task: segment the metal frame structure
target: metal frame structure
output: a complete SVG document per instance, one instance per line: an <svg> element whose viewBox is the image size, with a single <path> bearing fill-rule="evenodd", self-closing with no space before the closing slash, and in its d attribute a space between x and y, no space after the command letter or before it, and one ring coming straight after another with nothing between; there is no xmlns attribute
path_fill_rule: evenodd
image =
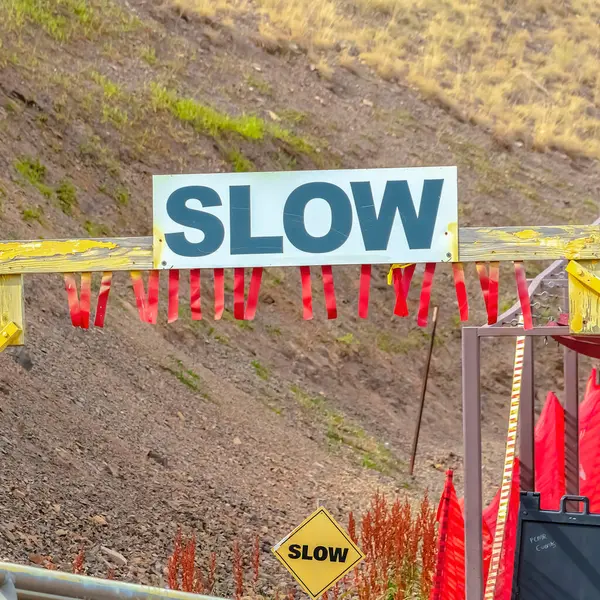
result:
<svg viewBox="0 0 600 600"><path fill-rule="evenodd" d="M481 520L482 506L480 396L480 341L483 336L527 336L523 380L520 448L524 487L530 485L534 477L533 435L534 407L533 336L551 336L547 328L538 326L528 330L513 326L520 307L516 306L500 317L499 326L463 328L463 407L464 413L466 561L467 600L481 600L483 590ZM32 273L90 274L99 270L108 275L114 271L150 271L161 268L155 262L152 236L130 238L10 241L0 241L0 352L11 346L23 346L25 342L25 323L23 289L23 276ZM458 228L452 234L457 236L458 262L542 261L557 260L528 286L530 298L545 287L566 288L565 262L577 260L569 274L600 296L600 258L600 220L592 225L493 228L485 227ZM156 598L187 600L209 598L176 591L104 580L0 562L0 600L64 600L68 598L150 600ZM567 460L567 492L574 495L578 492L577 453L578 400L577 393L577 353L565 349ZM582 287L579 292L578 332L595 333L600 330L600 305L590 304L587 289Z"/></svg>
<svg viewBox="0 0 600 600"><path fill-rule="evenodd" d="M464 470L465 570L466 600L481 600L484 594L482 524L483 501L482 494L481 378L481 338L512 337L525 336L525 350L520 401L521 415L519 429L520 484L523 491L533 491L535 480L534 434L535 412L534 338L557 335L555 328L542 325L539 321L544 317L538 317L533 329L525 329L519 324L520 304L516 305L499 317L497 324L477 327L465 327L462 331L462 392L463 414ZM565 458L566 494L579 495L578 425L579 421L578 372L578 353L568 348L564 348L563 366L564 370ZM568 260L558 260L530 282L528 290L533 306L541 306L539 300L551 292L560 292L554 296L562 298L562 306L568 307L568 280L565 268ZM593 224L600 224L600 219Z"/></svg>
<svg viewBox="0 0 600 600"><path fill-rule="evenodd" d="M84 598L88 600L112 600L119 598L130 600L157 600L161 599L180 600L222 600L216 597L183 592L174 590L128 583L116 580L110 580L73 574L41 568L0 562L0 600L64 600L76 598Z"/></svg>

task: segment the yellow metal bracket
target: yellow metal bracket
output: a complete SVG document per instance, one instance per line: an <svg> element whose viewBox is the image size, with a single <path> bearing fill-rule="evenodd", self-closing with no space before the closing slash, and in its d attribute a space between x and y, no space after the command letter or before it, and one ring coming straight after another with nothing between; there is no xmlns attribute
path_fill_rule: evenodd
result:
<svg viewBox="0 0 600 600"><path fill-rule="evenodd" d="M0 351L4 350L6 346L22 346L25 342L23 283L23 276L19 274L14 275L0 275Z"/></svg>
<svg viewBox="0 0 600 600"><path fill-rule="evenodd" d="M0 330L0 353L13 341L17 339L22 332L21 328L11 321Z"/></svg>
<svg viewBox="0 0 600 600"><path fill-rule="evenodd" d="M571 260L565 269L569 277L569 325L571 333L586 334L600 334L600 262L596 260L580 261Z"/></svg>
<svg viewBox="0 0 600 600"><path fill-rule="evenodd" d="M600 295L600 278L576 261L571 260L565 269L567 273L592 290L596 293Z"/></svg>

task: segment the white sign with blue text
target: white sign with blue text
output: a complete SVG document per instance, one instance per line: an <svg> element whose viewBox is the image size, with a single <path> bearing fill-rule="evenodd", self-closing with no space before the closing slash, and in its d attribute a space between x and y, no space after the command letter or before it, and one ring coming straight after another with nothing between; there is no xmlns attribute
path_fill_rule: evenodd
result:
<svg viewBox="0 0 600 600"><path fill-rule="evenodd" d="M458 260L457 220L458 215L456 166L415 168L183 175L159 175L153 177L154 247L154 268L175 269L397 263L447 262Z"/></svg>

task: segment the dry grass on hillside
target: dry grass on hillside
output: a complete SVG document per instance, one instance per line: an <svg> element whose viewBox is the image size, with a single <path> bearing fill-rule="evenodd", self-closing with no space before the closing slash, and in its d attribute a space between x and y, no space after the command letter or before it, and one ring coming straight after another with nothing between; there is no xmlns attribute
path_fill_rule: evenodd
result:
<svg viewBox="0 0 600 600"><path fill-rule="evenodd" d="M292 40L314 50L325 50L332 64L351 66L354 56L375 69L384 78L406 81L468 119L490 128L502 139L521 140L540 150L556 148L572 154L600 157L600 77L597 66L600 58L600 5L594 0L504 0L500 2L488 0L279 0L175 0L182 8L195 10L206 16L231 15L233 11L254 12L258 5L261 16L260 31L265 37Z"/></svg>

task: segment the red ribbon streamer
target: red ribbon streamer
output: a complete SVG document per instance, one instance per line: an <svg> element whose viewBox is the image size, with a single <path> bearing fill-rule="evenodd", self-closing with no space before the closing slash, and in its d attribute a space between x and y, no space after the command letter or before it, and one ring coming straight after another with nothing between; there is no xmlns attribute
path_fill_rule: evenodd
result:
<svg viewBox="0 0 600 600"><path fill-rule="evenodd" d="M200 269L192 269L190 272L190 304L192 320L202 320L201 301L201 278Z"/></svg>
<svg viewBox="0 0 600 600"><path fill-rule="evenodd" d="M322 274L326 307L328 319L337 319L337 314L336 301L333 276L331 265L322 265Z"/></svg>
<svg viewBox="0 0 600 600"><path fill-rule="evenodd" d="M254 320L257 308L262 277L263 271L263 267L255 267L252 272L247 301L245 315L245 320Z"/></svg>
<svg viewBox="0 0 600 600"><path fill-rule="evenodd" d="M416 268L416 264L411 264L403 269L402 282L404 295L407 300L409 291L412 278Z"/></svg>
<svg viewBox="0 0 600 600"><path fill-rule="evenodd" d="M359 288L359 295L358 312L359 318L366 319L368 316L370 289L370 285L372 269L372 265L361 265L360 281Z"/></svg>
<svg viewBox="0 0 600 600"><path fill-rule="evenodd" d="M67 293L67 299L72 325L75 327L81 327L81 320L80 305L77 292L77 288L74 276L70 274L65 274L64 277L66 293Z"/></svg>
<svg viewBox="0 0 600 600"><path fill-rule="evenodd" d="M100 288L98 296L95 319L94 326L102 328L104 325L108 299L111 287L112 279L112 272L104 272L102 276Z"/></svg>
<svg viewBox="0 0 600 600"><path fill-rule="evenodd" d="M490 262L489 277L485 263L477 262L476 265L488 317L488 326L497 322L498 312L499 272L499 262Z"/></svg>
<svg viewBox="0 0 600 600"><path fill-rule="evenodd" d="M313 319L312 295L311 276L310 267L306 266L302 266L300 269L302 290L303 312L303 320L309 320Z"/></svg>
<svg viewBox="0 0 600 600"><path fill-rule="evenodd" d="M407 317L409 313L407 303L404 282L403 269L397 269L393 270L393 282L396 296L396 300L394 310L394 315L401 317Z"/></svg>
<svg viewBox="0 0 600 600"><path fill-rule="evenodd" d="M81 273L80 311L80 327L84 329L88 329L90 320L91 298L91 273Z"/></svg>
<svg viewBox="0 0 600 600"><path fill-rule="evenodd" d="M432 283L436 267L436 263L427 263L425 267L419 303L419 308L417 320L418 326L423 327L427 326L430 304Z"/></svg>
<svg viewBox="0 0 600 600"><path fill-rule="evenodd" d="M148 283L148 298L147 311L148 323L157 324L159 292L159 283L160 271L154 270L150 272Z"/></svg>
<svg viewBox="0 0 600 600"><path fill-rule="evenodd" d="M141 321L145 322L149 321L148 317L147 300L145 291L141 272L137 271L131 271L130 274L138 311Z"/></svg>
<svg viewBox="0 0 600 600"><path fill-rule="evenodd" d="M533 329L533 324L532 315L529 295L526 276L526 272L522 261L515 261L514 265L517 288L519 298L523 316L523 321L524 329Z"/></svg>
<svg viewBox="0 0 600 600"><path fill-rule="evenodd" d="M244 287L245 283L244 274L244 268L235 268L234 271L234 318L238 320L244 320L245 316L245 310L244 305L245 301L244 294Z"/></svg>
<svg viewBox="0 0 600 600"><path fill-rule="evenodd" d="M222 318L224 310L224 269L218 268L214 270L214 290L215 320L219 320Z"/></svg>
<svg viewBox="0 0 600 600"><path fill-rule="evenodd" d="M457 300L461 323L468 321L469 310L467 293L466 288L463 264L461 263L452 263L453 274Z"/></svg>
<svg viewBox="0 0 600 600"><path fill-rule="evenodd" d="M169 270L168 309L168 323L172 323L178 319L179 301L179 289L180 277L179 270Z"/></svg>

